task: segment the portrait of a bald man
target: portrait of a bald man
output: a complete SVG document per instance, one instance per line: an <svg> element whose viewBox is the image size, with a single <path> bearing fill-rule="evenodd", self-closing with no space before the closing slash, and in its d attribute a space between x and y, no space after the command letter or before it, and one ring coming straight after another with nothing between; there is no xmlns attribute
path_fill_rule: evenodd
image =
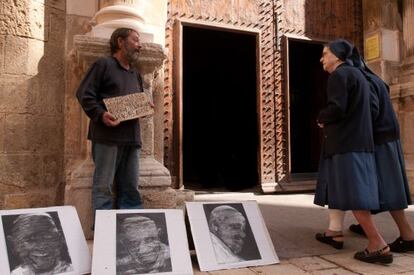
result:
<svg viewBox="0 0 414 275"><path fill-rule="evenodd" d="M248 221L245 215L242 204L221 204L217 205L211 204L205 204L204 207L206 214L210 233L210 237L217 263L232 263L256 259L260 259L260 254Z"/></svg>

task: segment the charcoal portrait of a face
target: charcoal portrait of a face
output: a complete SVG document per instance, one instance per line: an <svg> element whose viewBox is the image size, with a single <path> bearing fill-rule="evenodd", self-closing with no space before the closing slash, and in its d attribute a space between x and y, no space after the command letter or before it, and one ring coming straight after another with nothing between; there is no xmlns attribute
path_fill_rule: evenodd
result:
<svg viewBox="0 0 414 275"><path fill-rule="evenodd" d="M6 215L2 216L3 230L4 230L10 269L10 274L58 274L73 271L72 261L71 260L65 238L57 212L45 212L43 213L31 213L16 215Z"/></svg>
<svg viewBox="0 0 414 275"><path fill-rule="evenodd" d="M229 204L203 204L204 211L207 219L209 228L211 241L217 262L221 264L261 259L260 253L244 209L242 203L233 203Z"/></svg>
<svg viewBox="0 0 414 275"><path fill-rule="evenodd" d="M172 270L170 251L166 224L165 213L129 213L127 214L117 214L116 219L116 273L117 275L130 274L142 274L162 272L171 272Z"/></svg>

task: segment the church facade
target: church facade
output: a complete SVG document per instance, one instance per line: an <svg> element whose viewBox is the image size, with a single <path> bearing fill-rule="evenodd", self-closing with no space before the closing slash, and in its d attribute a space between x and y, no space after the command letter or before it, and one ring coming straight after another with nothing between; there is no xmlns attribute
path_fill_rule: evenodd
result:
<svg viewBox="0 0 414 275"><path fill-rule="evenodd" d="M68 204L77 206L84 228L90 228L90 198L93 163L90 156L90 145L86 138L88 121L75 98L76 89L89 66L99 57L109 54L108 38L116 27L129 27L139 30L143 46L138 67L143 77L145 91L151 95L156 107L154 117L142 119L142 149L140 190L148 207L172 208L191 198L191 192L186 192L186 188L208 190L215 188L234 190L242 188L257 188L264 192L313 190L317 173L321 137L315 121L318 111L324 105L327 74L323 72L319 60L324 44L336 38L349 39L363 53L369 66L390 84L393 103L399 119L407 172L412 192L414 192L414 104L414 0L326 0L322 1L250 0L32 0L28 1L1 1L0 9L0 207L6 209Z"/></svg>

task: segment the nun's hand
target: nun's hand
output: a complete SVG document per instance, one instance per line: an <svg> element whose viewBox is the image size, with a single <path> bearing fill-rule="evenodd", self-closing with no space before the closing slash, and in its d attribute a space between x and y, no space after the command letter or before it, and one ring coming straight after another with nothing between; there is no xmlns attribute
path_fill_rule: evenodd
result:
<svg viewBox="0 0 414 275"><path fill-rule="evenodd" d="M318 127L320 128L324 128L324 124L319 122L317 122Z"/></svg>

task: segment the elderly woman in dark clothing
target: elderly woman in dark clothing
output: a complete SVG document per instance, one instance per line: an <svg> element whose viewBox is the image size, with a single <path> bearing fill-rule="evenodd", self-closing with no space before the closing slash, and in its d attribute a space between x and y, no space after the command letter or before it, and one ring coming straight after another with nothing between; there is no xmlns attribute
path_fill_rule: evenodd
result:
<svg viewBox="0 0 414 275"><path fill-rule="evenodd" d="M389 96L389 88L387 84L367 67L357 50L355 50L352 59L354 66L360 69L372 86L372 92L378 97L378 111L375 115L373 122L373 126L375 147L375 153L379 183L380 201L380 209L374 212L389 211L399 229L400 235L394 242L390 244L391 251L396 252L403 252L414 251L414 231L408 222L404 211L412 202L409 188L405 171L405 167L403 154L400 142L400 133L399 124Z"/></svg>
<svg viewBox="0 0 414 275"><path fill-rule="evenodd" d="M404 209L408 207L412 202L405 172L405 167L401 145L399 140L400 136L399 125L389 94L389 88L387 84L367 67L364 61L355 47L350 60L356 68L360 69L363 74L371 85L371 108L373 119L373 129L375 148L375 155L379 185L380 208L371 212L375 213L385 211L389 211L399 229L400 235L394 242L389 245L392 252L403 252L414 251L414 231L407 219ZM336 228L341 231L342 229L345 212L336 210L330 210L330 224L329 228ZM352 224L349 229L353 232L366 235L360 224ZM332 240L328 243L333 246L338 246L338 241Z"/></svg>
<svg viewBox="0 0 414 275"><path fill-rule="evenodd" d="M327 105L320 113L318 117L318 126L323 128L324 136L319 173L314 203L321 206L328 205L330 209L352 210L355 217L364 229L369 241L367 250L355 253L354 257L359 260L369 262L392 263L393 257L388 246L376 228L371 216L370 210L379 209L380 205L376 167L374 155L374 143L371 113L370 87L362 72L345 61L352 55L353 45L343 39L334 41L324 48L321 60L324 70L330 73L327 88ZM326 232L315 236L320 241L328 243L336 237L343 238Z"/></svg>

